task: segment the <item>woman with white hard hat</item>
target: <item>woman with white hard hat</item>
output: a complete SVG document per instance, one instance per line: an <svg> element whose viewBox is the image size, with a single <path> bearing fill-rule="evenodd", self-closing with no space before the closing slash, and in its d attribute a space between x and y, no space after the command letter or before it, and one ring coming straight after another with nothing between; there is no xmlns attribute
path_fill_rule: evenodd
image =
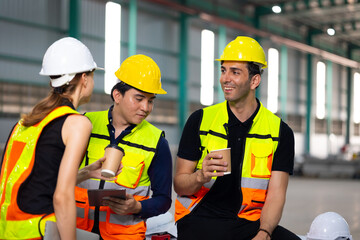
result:
<svg viewBox="0 0 360 240"><path fill-rule="evenodd" d="M51 91L47 97L34 106L30 113L22 116L19 122L14 126L7 142L1 166L0 185L0 239L41 239L44 234L45 221L56 221L61 239L76 239L76 212L74 191L77 181L92 177L100 178L99 169L104 159L100 159L87 169L78 175L78 169L87 146L92 127L91 123L88 118L80 114L76 110L80 105L89 101L94 87L94 70L98 69L88 48L80 41L70 37L65 37L53 43L47 50L44 56L40 75L50 76Z"/></svg>

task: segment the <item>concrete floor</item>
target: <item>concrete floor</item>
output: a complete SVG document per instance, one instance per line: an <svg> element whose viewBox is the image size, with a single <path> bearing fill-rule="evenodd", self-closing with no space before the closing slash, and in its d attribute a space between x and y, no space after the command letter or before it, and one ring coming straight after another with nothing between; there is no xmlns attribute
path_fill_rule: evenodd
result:
<svg viewBox="0 0 360 240"><path fill-rule="evenodd" d="M349 225L353 240L360 240L360 179L355 180L347 179L326 179L312 178L296 177L292 176L290 179L287 194L287 199L280 225L287 228L296 234L302 236L306 236L310 228L312 222L316 216L322 213L331 211L336 212L345 218ZM173 215L174 212L174 203L177 195L173 192L173 204L170 211Z"/></svg>
<svg viewBox="0 0 360 240"><path fill-rule="evenodd" d="M284 210L282 219L280 224L299 235L306 235L310 228L312 222L316 216L322 213L331 211L336 212L345 218L349 225L353 240L357 240L360 239L360 180L342 179L323 179L313 178L291 177L288 188L286 204Z"/></svg>

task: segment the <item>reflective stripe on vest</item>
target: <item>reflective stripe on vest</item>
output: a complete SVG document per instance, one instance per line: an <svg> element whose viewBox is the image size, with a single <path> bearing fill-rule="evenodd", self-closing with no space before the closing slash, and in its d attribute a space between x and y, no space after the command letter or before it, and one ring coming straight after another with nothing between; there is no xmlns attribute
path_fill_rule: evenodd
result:
<svg viewBox="0 0 360 240"><path fill-rule="evenodd" d="M241 177L241 187L243 198L242 205L238 215L239 217L254 221L260 218L261 211L266 197L268 185L271 174L272 163L274 154L278 145L280 125L281 119L276 116L268 110L260 103L260 108L253 121L251 128L246 136L244 156ZM203 109L203 116L199 130L202 152L202 156L197 165L197 169L201 169L203 160L209 151L228 147L227 126L228 121L227 102L225 102L209 107ZM175 205L175 219L176 221L192 211L211 188L216 180L214 176L211 181L203 186L196 194L189 196L178 196Z"/></svg>
<svg viewBox="0 0 360 240"><path fill-rule="evenodd" d="M22 125L20 120L14 129L8 141L4 156L0 181L0 204L1 209L0 218L0 239L28 239L41 237L39 230L39 221L41 231L44 232L45 224L46 220L56 221L53 213L45 217L45 214L31 214L21 211L17 203L18 192L21 185L32 172L35 159L35 151L38 140L43 129L47 124L56 118L69 114L77 114L79 113L67 106L57 108L50 113L39 123L33 126L25 127Z"/></svg>
<svg viewBox="0 0 360 240"><path fill-rule="evenodd" d="M163 134L163 132L144 120L144 121L132 129L131 133L123 137L118 144L125 151L125 155L122 160L123 167L121 172L117 177L117 183L106 181L104 185L104 189L126 189L126 192L132 194L137 201L141 201L149 198L150 194L150 180L147 171L155 155L158 143L160 138ZM146 226L143 220L132 215L121 216L116 214L108 207L100 207L99 220L99 226L101 235L105 240L107 235L112 239L124 239L124 235L132 233L135 237L137 233L144 239L145 237ZM104 149L110 142L110 138L107 126L109 124L108 117L108 111L86 113L93 124L93 128L87 152L83 162L80 168L92 163L100 158L104 156ZM89 179L78 185L77 192L77 207L78 216L77 227L86 230L91 230L93 226L94 214L93 207L88 206L88 202L86 189L99 189L100 180L95 179Z"/></svg>
<svg viewBox="0 0 360 240"><path fill-rule="evenodd" d="M192 203L194 203L194 201L188 196L177 196L177 199L185 208L190 210L190 211L197 205ZM209 191L205 189L210 189L211 187L215 182L215 181L216 180L212 179L207 183L205 183L203 187L204 187L203 191Z"/></svg>

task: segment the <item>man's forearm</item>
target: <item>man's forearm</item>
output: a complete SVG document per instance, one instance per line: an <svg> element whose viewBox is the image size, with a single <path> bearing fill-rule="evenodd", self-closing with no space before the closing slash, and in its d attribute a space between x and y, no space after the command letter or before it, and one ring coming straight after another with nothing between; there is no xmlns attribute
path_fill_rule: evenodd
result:
<svg viewBox="0 0 360 240"><path fill-rule="evenodd" d="M179 195L191 195L195 193L203 186L204 182L204 180L202 176L201 170L196 171L196 172L189 174L183 173L185 174L178 174L174 179L174 188L175 192Z"/></svg>
<svg viewBox="0 0 360 240"><path fill-rule="evenodd" d="M146 219L155 216L162 214L166 212L170 209L171 205L171 196L159 195L161 196L154 196L146 200L141 201L142 208L138 215L142 218Z"/></svg>
<svg viewBox="0 0 360 240"><path fill-rule="evenodd" d="M260 229L263 229L267 231L271 234L276 227L279 223L281 219L284 203L285 205L285 199L286 198L277 196L271 197L267 196L269 197L267 198L261 214L260 223Z"/></svg>
<svg viewBox="0 0 360 240"><path fill-rule="evenodd" d="M277 172L272 172L272 176L269 183L268 193L265 202L264 206L261 213L260 224L260 229L264 229L271 234L276 227L279 223L282 215L283 208L285 204L286 196L286 191L288 183L288 177L289 177L288 173L276 171ZM264 235L264 231L258 234Z"/></svg>

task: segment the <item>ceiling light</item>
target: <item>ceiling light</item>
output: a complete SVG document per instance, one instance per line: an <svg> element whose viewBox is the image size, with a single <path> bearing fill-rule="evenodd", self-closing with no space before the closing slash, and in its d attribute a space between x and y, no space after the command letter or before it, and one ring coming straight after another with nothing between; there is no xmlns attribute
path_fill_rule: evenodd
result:
<svg viewBox="0 0 360 240"><path fill-rule="evenodd" d="M331 36L335 35L335 29L330 27L330 28L327 29L327 34Z"/></svg>
<svg viewBox="0 0 360 240"><path fill-rule="evenodd" d="M272 7L272 11L277 14L280 13L281 13L282 10L280 6L276 5Z"/></svg>

